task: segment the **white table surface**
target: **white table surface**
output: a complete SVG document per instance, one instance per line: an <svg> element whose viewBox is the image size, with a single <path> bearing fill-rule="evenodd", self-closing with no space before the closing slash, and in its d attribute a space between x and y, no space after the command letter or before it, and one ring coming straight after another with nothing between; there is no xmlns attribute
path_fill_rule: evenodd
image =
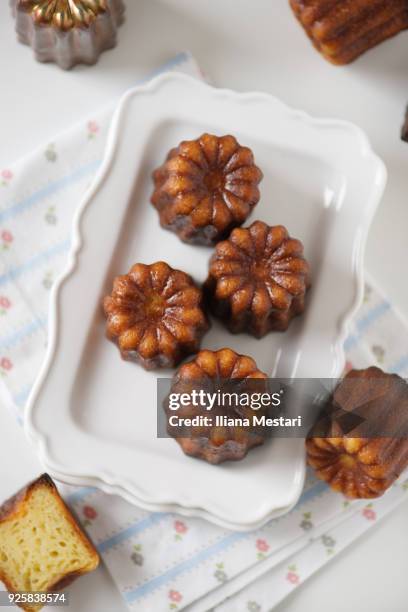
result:
<svg viewBox="0 0 408 612"><path fill-rule="evenodd" d="M385 196L373 225L367 249L366 267L404 313L408 312L408 284L403 266L407 264L408 190L408 145L399 141L399 132L408 95L408 32L372 51L350 67L336 68L324 62L312 48L288 9L287 0L128 0L127 22L121 30L119 48L104 55L97 66L90 68L81 67L67 73L52 66L34 63L30 49L17 44L6 0L0 6L0 168L5 167L37 146L51 140L55 134L122 92L129 85L183 49L190 49L216 84L240 90L263 90L275 94L291 105L321 116L341 117L355 122L366 130L376 151L387 162L389 181ZM402 612L408 609L407 571L408 567L408 506L407 502L383 522L323 569L276 609L282 612L312 612L318 608L333 612L356 609L362 612ZM0 411L0 499L7 497L28 480L41 473L41 467L18 426L4 409ZM126 609L105 569L101 568L91 576L79 580L70 590L71 604L69 609L75 612L120 612Z"/></svg>

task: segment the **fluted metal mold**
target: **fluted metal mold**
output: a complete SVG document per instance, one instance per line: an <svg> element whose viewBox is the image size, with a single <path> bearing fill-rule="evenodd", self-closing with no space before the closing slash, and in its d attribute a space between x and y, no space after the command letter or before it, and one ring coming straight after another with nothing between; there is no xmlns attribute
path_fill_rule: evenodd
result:
<svg viewBox="0 0 408 612"><path fill-rule="evenodd" d="M117 42L117 30L124 20L125 5L122 0L52 0L11 0L11 7L16 23L16 30L19 41L32 47L37 60L41 62L53 62L63 69L67 70L78 64L95 64L103 51L113 48Z"/></svg>

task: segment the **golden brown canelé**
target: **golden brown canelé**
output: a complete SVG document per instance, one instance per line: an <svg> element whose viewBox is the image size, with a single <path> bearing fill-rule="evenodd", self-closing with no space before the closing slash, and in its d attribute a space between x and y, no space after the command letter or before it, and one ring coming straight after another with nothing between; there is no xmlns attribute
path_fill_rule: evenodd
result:
<svg viewBox="0 0 408 612"><path fill-rule="evenodd" d="M255 165L253 154L248 147L241 146L233 136L229 135L219 137L204 133L200 138L190 141L184 141L176 148L170 151L164 164L153 173L155 188L151 201L158 211L162 227L173 231L185 242L194 244L211 245L226 237L233 228L239 226L245 221L260 198L258 186L263 176L261 170Z"/></svg>
<svg viewBox="0 0 408 612"><path fill-rule="evenodd" d="M115 278L111 295L105 297L103 304L107 320L107 337L116 342L124 359L137 362L147 369L176 366L182 359L198 350L202 337L209 327L208 321L202 307L202 292L187 273L171 268L166 262L157 262L150 265L136 263L128 274Z"/></svg>
<svg viewBox="0 0 408 612"><path fill-rule="evenodd" d="M335 64L346 64L351 62L366 51L400 32L408 27L408 3L404 0L353 0L290 0L291 7L314 45L326 59Z"/></svg>
<svg viewBox="0 0 408 612"><path fill-rule="evenodd" d="M255 413L258 417L266 413L262 408L256 411L239 405L216 405L209 413L200 405L181 406L175 413L169 407L169 396L164 403L164 409L167 417L177 414L179 418L193 418L204 414L212 419L211 424L200 426L187 426L181 430L178 426L172 426L168 423L168 434L175 438L185 454L204 460L212 464L218 464L228 460L242 460L252 448L263 444L266 438L265 432L255 426L246 427L225 425L218 425L215 419L216 414L226 418L234 417L252 420ZM193 389L202 389L209 393L234 393L268 392L267 375L260 371L252 358L238 354L228 347L217 351L203 350L191 361L181 366L173 378L170 394L191 393Z"/></svg>
<svg viewBox="0 0 408 612"><path fill-rule="evenodd" d="M382 495L399 476L408 465L408 384L396 375L387 374L375 366L364 370L353 370L340 382L330 400L329 414L313 428L306 443L308 461L319 478L327 482L331 488L350 498L374 498Z"/></svg>
<svg viewBox="0 0 408 612"><path fill-rule="evenodd" d="M291 238L283 226L270 226L260 221L255 221L250 227L234 229L228 240L218 243L210 261L209 274L205 284L206 297L214 314L224 321L230 331L234 333L246 332L259 338L271 331L282 331L286 330L292 318L304 312L306 291L309 285L309 266L303 255L303 244L298 240Z"/></svg>

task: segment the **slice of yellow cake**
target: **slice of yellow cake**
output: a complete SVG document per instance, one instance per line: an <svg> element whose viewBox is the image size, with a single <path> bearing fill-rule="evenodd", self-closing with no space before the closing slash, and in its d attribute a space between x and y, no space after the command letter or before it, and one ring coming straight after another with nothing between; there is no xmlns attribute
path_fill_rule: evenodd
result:
<svg viewBox="0 0 408 612"><path fill-rule="evenodd" d="M93 570L98 566L99 558L97 551L79 526L76 520L60 496L54 483L48 475L44 474L24 488L0 507L0 579L10 592L54 592L66 586L78 577ZM26 605L22 608L27 611L39 610L41 606Z"/></svg>

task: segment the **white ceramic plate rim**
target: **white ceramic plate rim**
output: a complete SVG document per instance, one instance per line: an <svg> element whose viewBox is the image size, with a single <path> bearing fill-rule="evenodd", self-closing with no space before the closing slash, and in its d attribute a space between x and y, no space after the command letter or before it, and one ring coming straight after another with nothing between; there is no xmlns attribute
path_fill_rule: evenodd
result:
<svg viewBox="0 0 408 612"><path fill-rule="evenodd" d="M141 507L145 510L152 512L171 513L180 515L189 518L200 518L225 529L242 532L251 531L260 528L268 522L285 514L291 510L296 504L299 498L299 494L294 495L290 505L282 507L278 507L258 520L251 522L241 523L237 523L224 519L201 508L193 508L184 507L176 503L171 504L167 503L158 504L154 503L142 502L128 490L117 485L111 484L107 484L98 478L67 475L53 470L52 474L55 479L66 484L75 486L95 488L111 495L117 495L132 504ZM299 484L296 490L300 489L300 493L303 489L305 477L304 473L299 473Z"/></svg>
<svg viewBox="0 0 408 612"><path fill-rule="evenodd" d="M156 503L145 498L137 493L137 487L132 487L116 478L114 482L106 473L86 474L86 468L79 473L72 473L68 466L60 465L50 452L46 434L36 429L34 421L35 408L37 399L50 371L57 344L59 324L59 299L62 286L76 269L77 259L82 243L80 227L82 216L89 202L93 199L111 168L121 131L122 117L131 98L138 93L152 94L169 80L179 80L197 88L212 89L213 95L231 98L235 102L246 103L250 102L267 103L287 116L312 124L316 128L333 128L352 132L359 147L361 158L368 158L375 169L375 188L371 200L365 209L365 224L355 256L354 274L353 278L354 296L338 327L338 335L332 346L334 356L332 376L338 377L344 364L344 351L343 346L351 320L362 301L364 282L363 265L365 244L370 224L380 200L386 184L386 170L383 163L372 150L368 139L362 130L347 121L327 119L315 119L301 111L291 109L273 96L263 93L237 93L230 90L211 88L206 84L182 74L161 75L148 84L129 90L123 97L114 116L108 139L105 157L92 185L84 197L75 215L72 246L66 270L52 290L50 302L50 311L49 340L46 358L29 398L26 412L25 425L26 434L34 444L44 465L55 476L68 483L96 486L108 493L115 493L148 510L163 511L175 510L188 516L200 516L229 528L253 528L273 517L288 511L296 502L301 492L305 476L304 453L300 451L297 460L297 486L285 506L277 504L263 516L239 525L229 522L226 517L218 516L208 508L190 508L178 506L177 501Z"/></svg>

